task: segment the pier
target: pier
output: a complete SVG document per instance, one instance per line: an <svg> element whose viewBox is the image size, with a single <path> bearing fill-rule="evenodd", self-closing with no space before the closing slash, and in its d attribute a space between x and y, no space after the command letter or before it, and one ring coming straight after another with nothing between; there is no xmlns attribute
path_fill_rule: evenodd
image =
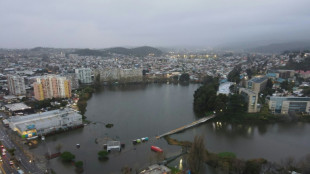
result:
<svg viewBox="0 0 310 174"><path fill-rule="evenodd" d="M189 124L173 130L165 133L155 137L157 138L155 139L158 139L168 135L174 134L178 132L182 131L195 126L199 124L203 123L215 117L215 114L208 116L195 121Z"/></svg>

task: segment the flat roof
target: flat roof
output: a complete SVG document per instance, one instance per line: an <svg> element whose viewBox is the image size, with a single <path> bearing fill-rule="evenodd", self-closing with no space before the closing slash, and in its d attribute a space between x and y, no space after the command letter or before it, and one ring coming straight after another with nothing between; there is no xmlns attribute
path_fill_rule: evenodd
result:
<svg viewBox="0 0 310 174"><path fill-rule="evenodd" d="M267 77L265 76L263 77L256 77L251 79L250 81L257 83L260 83L267 79Z"/></svg>
<svg viewBox="0 0 310 174"><path fill-rule="evenodd" d="M32 108L28 106L24 103L16 103L12 104L8 104L4 106L9 109L9 110L14 112L15 111L23 110L30 109Z"/></svg>
<svg viewBox="0 0 310 174"><path fill-rule="evenodd" d="M229 94L230 93L230 89L229 89L231 85L235 84L232 82L224 82L226 83L222 83L219 87L218 92L218 94Z"/></svg>
<svg viewBox="0 0 310 174"><path fill-rule="evenodd" d="M289 101L310 101L310 97L301 97L289 96L285 97L277 96L272 96L271 95L270 100L273 99L277 99Z"/></svg>
<svg viewBox="0 0 310 174"><path fill-rule="evenodd" d="M67 109L62 109L49 111L45 112L39 113L23 116L15 116L10 118L9 121L12 122L16 122L27 121L33 119L48 117L55 115L66 113L70 113L75 112L73 109L65 108Z"/></svg>

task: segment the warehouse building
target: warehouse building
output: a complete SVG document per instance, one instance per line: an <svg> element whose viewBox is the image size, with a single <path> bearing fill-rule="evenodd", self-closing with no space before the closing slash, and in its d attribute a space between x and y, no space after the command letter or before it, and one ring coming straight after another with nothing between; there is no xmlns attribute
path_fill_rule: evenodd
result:
<svg viewBox="0 0 310 174"><path fill-rule="evenodd" d="M67 107L66 109L55 110L41 113L24 116L18 116L12 117L4 121L8 124L11 129L15 131L23 138L31 139L35 138L39 135L44 135L55 132L72 128L76 128L82 126L82 116L76 111Z"/></svg>

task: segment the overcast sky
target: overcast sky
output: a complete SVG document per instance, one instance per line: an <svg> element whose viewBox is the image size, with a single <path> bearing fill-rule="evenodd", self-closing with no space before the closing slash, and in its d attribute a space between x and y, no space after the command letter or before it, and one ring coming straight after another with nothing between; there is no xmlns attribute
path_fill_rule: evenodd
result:
<svg viewBox="0 0 310 174"><path fill-rule="evenodd" d="M29 48L39 46L48 47L83 48L103 48L117 46L143 46L143 45L168 47L181 46L190 46L211 47L226 43L245 42L262 42L271 43L310 39L310 0L47 0L0 0L0 48Z"/></svg>

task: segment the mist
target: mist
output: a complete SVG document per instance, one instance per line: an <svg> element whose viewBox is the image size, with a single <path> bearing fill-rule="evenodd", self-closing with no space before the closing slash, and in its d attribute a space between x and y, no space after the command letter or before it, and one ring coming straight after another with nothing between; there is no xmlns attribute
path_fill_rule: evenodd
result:
<svg viewBox="0 0 310 174"><path fill-rule="evenodd" d="M80 0L24 1L11 0L0 2L0 48L31 48L36 46L66 48L103 48L117 46L140 46L147 45L161 47L215 47L228 44L251 43L255 45L305 40L309 40L310 30L310 15L309 11L310 1L306 0L285 1L279 0L233 0L219 0L215 1L205 0L196 0L192 1L184 0L115 0L96 0L84 1Z"/></svg>

